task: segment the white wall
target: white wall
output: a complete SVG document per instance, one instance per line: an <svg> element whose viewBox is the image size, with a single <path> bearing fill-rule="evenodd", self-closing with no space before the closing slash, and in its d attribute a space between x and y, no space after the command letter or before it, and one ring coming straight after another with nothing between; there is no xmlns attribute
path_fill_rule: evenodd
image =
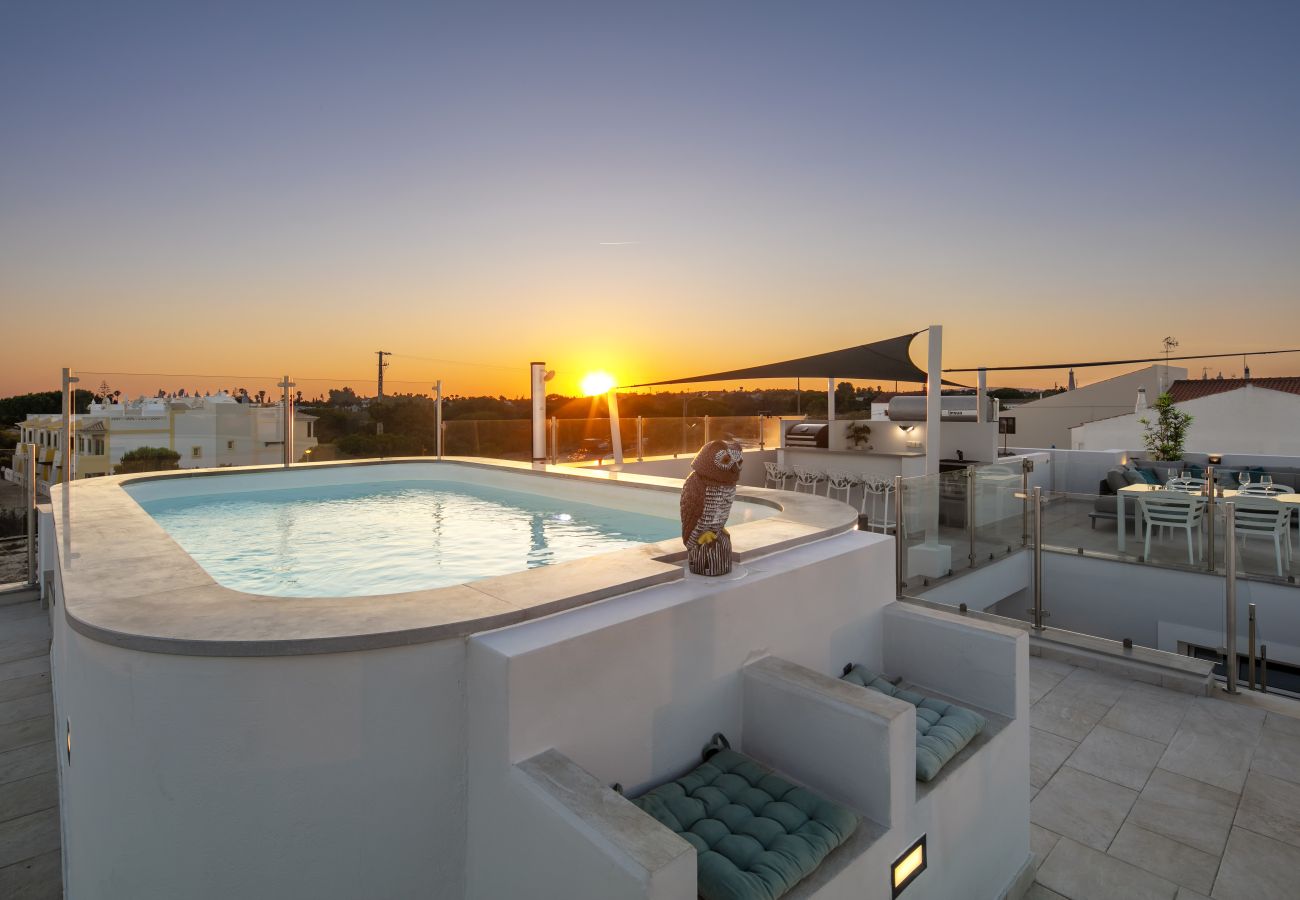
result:
<svg viewBox="0 0 1300 900"><path fill-rule="evenodd" d="M1149 403L1153 402L1163 388L1167 388L1174 380L1186 378L1188 370L1180 367L1153 365L1145 368L1020 405L1003 411L1003 415L1016 419L1016 433L1009 439L1019 446L1038 448L1067 448L1071 446L1071 426L1133 412L1139 387L1145 387Z"/></svg>
<svg viewBox="0 0 1300 900"><path fill-rule="evenodd" d="M1120 641L1127 637L1140 645L1176 653L1179 639L1207 646L1220 646L1224 643L1225 584L1222 576L1054 553L1043 553L1044 609L1051 613L1050 626ZM1268 645L1270 658L1300 665L1300 604L1296 604L1296 587L1239 579L1237 592L1238 602L1239 650L1246 652L1247 603L1256 602L1260 640ZM1011 600L1008 607L989 611L1023 620L1027 618L1023 603Z"/></svg>
<svg viewBox="0 0 1300 900"><path fill-rule="evenodd" d="M1179 409L1196 417L1188 429L1186 449L1206 453L1244 453L1300 457L1300 430L1295 425L1300 419L1300 395L1249 385L1240 389L1190 400L1176 405ZM1078 450L1142 447L1143 427L1137 419L1143 417L1154 418L1154 411L1142 415L1132 414L1087 424L1071 429L1071 446Z"/></svg>
<svg viewBox="0 0 1300 900"><path fill-rule="evenodd" d="M68 628L59 603L54 612L53 666L59 742L70 719L73 739L71 765L60 755L65 883L69 897L173 900L177 898L416 897L462 895L464 862L464 648L460 641L342 654L271 658L208 658L134 652L88 639Z"/></svg>

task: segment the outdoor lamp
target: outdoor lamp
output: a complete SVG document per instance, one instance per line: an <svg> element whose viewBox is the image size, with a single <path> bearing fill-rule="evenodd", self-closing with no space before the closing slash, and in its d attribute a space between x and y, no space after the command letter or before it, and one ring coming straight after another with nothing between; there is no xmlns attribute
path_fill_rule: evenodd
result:
<svg viewBox="0 0 1300 900"><path fill-rule="evenodd" d="M922 835L919 839L904 852L891 866L891 896L896 899L927 867L928 863L926 855L926 835Z"/></svg>
<svg viewBox="0 0 1300 900"><path fill-rule="evenodd" d="M1222 454L1216 453L1208 455L1208 463L1212 465L1220 465L1222 462Z"/></svg>

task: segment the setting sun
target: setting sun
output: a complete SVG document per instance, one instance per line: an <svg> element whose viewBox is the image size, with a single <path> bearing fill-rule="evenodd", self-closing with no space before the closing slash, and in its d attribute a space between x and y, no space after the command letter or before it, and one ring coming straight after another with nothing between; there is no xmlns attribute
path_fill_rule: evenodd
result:
<svg viewBox="0 0 1300 900"><path fill-rule="evenodd" d="M582 378L580 385L583 395L593 396L607 393L615 384L614 378L606 372L598 371L589 373Z"/></svg>

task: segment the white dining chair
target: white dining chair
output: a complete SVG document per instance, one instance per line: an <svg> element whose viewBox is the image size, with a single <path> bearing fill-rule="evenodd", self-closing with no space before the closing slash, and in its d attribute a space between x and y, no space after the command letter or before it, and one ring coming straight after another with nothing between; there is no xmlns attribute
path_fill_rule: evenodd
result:
<svg viewBox="0 0 1300 900"><path fill-rule="evenodd" d="M888 533L897 531L897 512L894 493L894 485L888 481L876 480L863 480L863 495L860 511L868 520L867 530Z"/></svg>
<svg viewBox="0 0 1300 900"><path fill-rule="evenodd" d="M1295 489L1291 486L1277 483L1264 484L1259 482L1252 482L1241 487L1238 495L1271 497L1280 494L1286 494L1295 493ZM1297 547L1300 547L1300 529L1296 535ZM1295 517L1300 520L1300 510L1295 510ZM1288 516L1288 530L1290 526L1289 522L1292 517Z"/></svg>
<svg viewBox="0 0 1300 900"><path fill-rule="evenodd" d="M1150 561L1150 546L1153 527L1186 530L1189 564L1194 564L1203 552L1203 534L1199 531L1205 508L1204 498L1178 491L1153 491L1137 494L1139 510L1145 525L1144 534L1144 560ZM1194 552L1193 531L1197 532Z"/></svg>
<svg viewBox="0 0 1300 900"><path fill-rule="evenodd" d="M1284 577L1290 567L1292 557L1289 531L1290 527L1291 509L1265 495L1250 495L1243 492L1235 501L1235 530L1244 548L1245 539L1251 537L1271 538L1274 545L1277 577Z"/></svg>
<svg viewBox="0 0 1300 900"><path fill-rule="evenodd" d="M814 494L818 493L818 486L827 479L825 473L796 466L794 470L796 481L794 487L794 492L799 492L801 487L806 487L808 492Z"/></svg>
<svg viewBox="0 0 1300 900"><path fill-rule="evenodd" d="M764 487L775 487L784 490L786 481L794 476L794 472L782 468L775 462L764 462L766 475L764 483Z"/></svg>
<svg viewBox="0 0 1300 900"><path fill-rule="evenodd" d="M843 493L843 502L848 503L852 489L858 484L859 480L856 476L844 473L828 472L826 476L826 496L830 499L832 492Z"/></svg>

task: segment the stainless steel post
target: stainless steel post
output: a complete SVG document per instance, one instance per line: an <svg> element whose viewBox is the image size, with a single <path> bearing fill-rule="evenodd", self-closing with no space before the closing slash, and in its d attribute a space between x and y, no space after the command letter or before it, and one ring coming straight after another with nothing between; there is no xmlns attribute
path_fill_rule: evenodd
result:
<svg viewBox="0 0 1300 900"><path fill-rule="evenodd" d="M904 478L900 475L894 477L895 517L896 595L899 599L905 594L905 571L903 513Z"/></svg>
<svg viewBox="0 0 1300 900"><path fill-rule="evenodd" d="M976 479L976 470L974 466L967 466L966 471L966 526L968 541L968 555L969 567L973 569L976 564L976 551L975 547L976 535L975 521L976 505L975 491Z"/></svg>
<svg viewBox="0 0 1300 900"><path fill-rule="evenodd" d="M1031 611L1033 618L1033 626L1036 631L1041 631L1043 627L1043 620L1045 616L1042 603L1042 543L1041 486L1035 486L1032 493L1033 521L1033 607Z"/></svg>
<svg viewBox="0 0 1300 900"><path fill-rule="evenodd" d="M27 584L36 585L38 578L37 551L37 529L36 506L37 500L36 477L36 443L28 443L23 445L25 449L25 456L23 470L24 504L26 509L27 567Z"/></svg>
<svg viewBox="0 0 1300 900"><path fill-rule="evenodd" d="M702 446L710 441L711 437L711 420L710 416L706 414L703 419L703 442Z"/></svg>
<svg viewBox="0 0 1300 900"><path fill-rule="evenodd" d="M1207 563L1208 571L1213 572L1216 566L1215 525L1216 497L1214 466L1207 466L1205 471L1207 483L1206 487L1207 495L1206 514L1207 530Z"/></svg>
<svg viewBox="0 0 1300 900"><path fill-rule="evenodd" d="M63 399L63 444L62 475L61 479L66 491L74 477L75 457L74 431L75 401L75 385L80 379L71 375L71 369L65 367L62 371Z"/></svg>
<svg viewBox="0 0 1300 900"><path fill-rule="evenodd" d="M276 386L282 387L283 420L284 437L283 448L283 467L291 467L295 460L294 451L294 413L293 402L290 389L295 386L286 373L281 383Z"/></svg>
<svg viewBox="0 0 1300 900"><path fill-rule="evenodd" d="M1260 650L1260 660L1261 672L1260 676L1261 686L1260 691L1267 694L1267 646L1261 643Z"/></svg>
<svg viewBox="0 0 1300 900"><path fill-rule="evenodd" d="M1248 689L1254 691L1256 688L1256 603L1248 603Z"/></svg>
<svg viewBox="0 0 1300 900"><path fill-rule="evenodd" d="M552 464L558 465L559 459L559 434L558 417L554 415L551 419L551 458Z"/></svg>
<svg viewBox="0 0 1300 900"><path fill-rule="evenodd" d="M639 415L636 418L636 453L638 462L643 461L644 457L644 421L643 416Z"/></svg>
<svg viewBox="0 0 1300 900"><path fill-rule="evenodd" d="M758 415L758 432L759 450L761 451L765 450L765 422L766 416L762 415Z"/></svg>
<svg viewBox="0 0 1300 900"><path fill-rule="evenodd" d="M443 385L441 380L438 380L434 386L435 392L435 416L436 438L436 456L440 461L443 456L444 443L443 412Z"/></svg>
<svg viewBox="0 0 1300 900"><path fill-rule="evenodd" d="M1022 474L1022 547L1028 545L1029 531L1029 510L1030 494L1028 484L1028 475L1032 468L1032 461L1024 458L1021 462Z"/></svg>
<svg viewBox="0 0 1300 900"><path fill-rule="evenodd" d="M1224 503L1225 527L1225 577L1226 599L1225 622L1226 658L1225 663L1226 691L1230 694L1238 694L1237 683L1238 662L1237 653L1236 612L1236 575L1235 504L1230 501Z"/></svg>

